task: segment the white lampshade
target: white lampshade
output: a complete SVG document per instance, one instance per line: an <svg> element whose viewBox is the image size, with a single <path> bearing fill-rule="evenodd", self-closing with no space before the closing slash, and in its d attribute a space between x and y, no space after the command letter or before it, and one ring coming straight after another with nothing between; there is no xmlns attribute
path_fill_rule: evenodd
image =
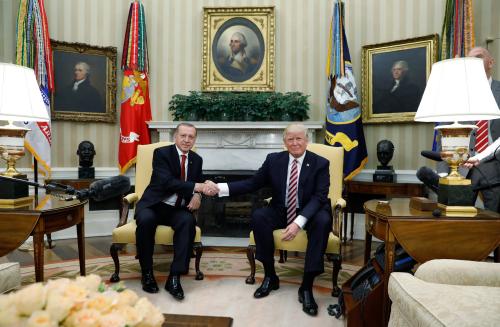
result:
<svg viewBox="0 0 500 327"><path fill-rule="evenodd" d="M0 63L0 120L17 121L49 121L49 116L38 85L33 69L21 66L5 63Z"/></svg>
<svg viewBox="0 0 500 327"><path fill-rule="evenodd" d="M489 82L486 75L482 59L470 57L444 60L433 64L431 72L422 98L414 119L415 121L426 122L476 121L479 120L487 120L500 118L500 111L493 96Z"/></svg>

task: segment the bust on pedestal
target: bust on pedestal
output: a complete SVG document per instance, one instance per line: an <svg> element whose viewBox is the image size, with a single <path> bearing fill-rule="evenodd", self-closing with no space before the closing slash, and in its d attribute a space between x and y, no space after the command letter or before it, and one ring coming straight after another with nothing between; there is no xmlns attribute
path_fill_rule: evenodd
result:
<svg viewBox="0 0 500 327"><path fill-rule="evenodd" d="M78 178L83 179L95 179L95 168L91 166L93 166L93 159L96 153L94 146L90 141L85 140L79 144L78 149L76 153L79 157Z"/></svg>
<svg viewBox="0 0 500 327"><path fill-rule="evenodd" d="M388 140L382 140L377 143L377 157L381 165L378 165L373 177L373 182L382 182L395 183L397 180L397 176L394 171L392 166L387 166L393 156L394 150L394 146L392 142Z"/></svg>

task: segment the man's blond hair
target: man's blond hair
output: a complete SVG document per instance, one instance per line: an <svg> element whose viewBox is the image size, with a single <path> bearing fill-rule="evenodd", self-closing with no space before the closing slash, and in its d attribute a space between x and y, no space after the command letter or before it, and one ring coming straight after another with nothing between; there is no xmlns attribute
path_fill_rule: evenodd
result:
<svg viewBox="0 0 500 327"><path fill-rule="evenodd" d="M303 132L306 139L308 139L308 129L301 123L290 123L285 129L283 133L283 140L285 140L287 134L291 132Z"/></svg>

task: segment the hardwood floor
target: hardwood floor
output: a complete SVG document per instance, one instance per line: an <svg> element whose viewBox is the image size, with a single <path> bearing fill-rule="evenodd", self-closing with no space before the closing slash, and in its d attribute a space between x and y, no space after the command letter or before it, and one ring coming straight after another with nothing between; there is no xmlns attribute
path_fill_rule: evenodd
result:
<svg viewBox="0 0 500 327"><path fill-rule="evenodd" d="M45 248L45 264L65 260L74 260L78 259L78 251L76 239L67 239L65 240L58 240L54 241L55 245L52 249ZM109 256L109 248L111 244L111 236L103 237L90 237L85 239L85 246L86 258L104 257ZM364 249L364 241L360 240L354 240L343 247L343 263L361 266L363 265ZM5 256L0 258L0 263L12 261L20 262L21 266L29 266L34 264L33 257L33 251L22 251L18 249ZM135 246L127 246L125 251L130 254L135 254ZM375 249L379 243L374 241L371 249ZM160 246L154 251L162 252L165 250ZM245 252L246 248L240 248L241 252Z"/></svg>

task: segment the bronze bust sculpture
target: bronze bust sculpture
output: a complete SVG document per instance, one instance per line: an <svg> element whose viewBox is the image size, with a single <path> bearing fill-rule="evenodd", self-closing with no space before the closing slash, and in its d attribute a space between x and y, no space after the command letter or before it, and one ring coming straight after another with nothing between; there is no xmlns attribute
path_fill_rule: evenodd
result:
<svg viewBox="0 0 500 327"><path fill-rule="evenodd" d="M388 164L393 157L394 151L394 146L392 142L388 140L382 140L377 143L377 157L381 165L378 165L374 175L373 176L373 182L396 182L396 175L393 169L393 167L388 165Z"/></svg>
<svg viewBox="0 0 500 327"><path fill-rule="evenodd" d="M93 159L96 153L93 143L89 141L85 140L78 145L78 149L76 153L79 157L79 168L78 172L79 178L88 178L93 179L95 176L95 170L93 166Z"/></svg>

